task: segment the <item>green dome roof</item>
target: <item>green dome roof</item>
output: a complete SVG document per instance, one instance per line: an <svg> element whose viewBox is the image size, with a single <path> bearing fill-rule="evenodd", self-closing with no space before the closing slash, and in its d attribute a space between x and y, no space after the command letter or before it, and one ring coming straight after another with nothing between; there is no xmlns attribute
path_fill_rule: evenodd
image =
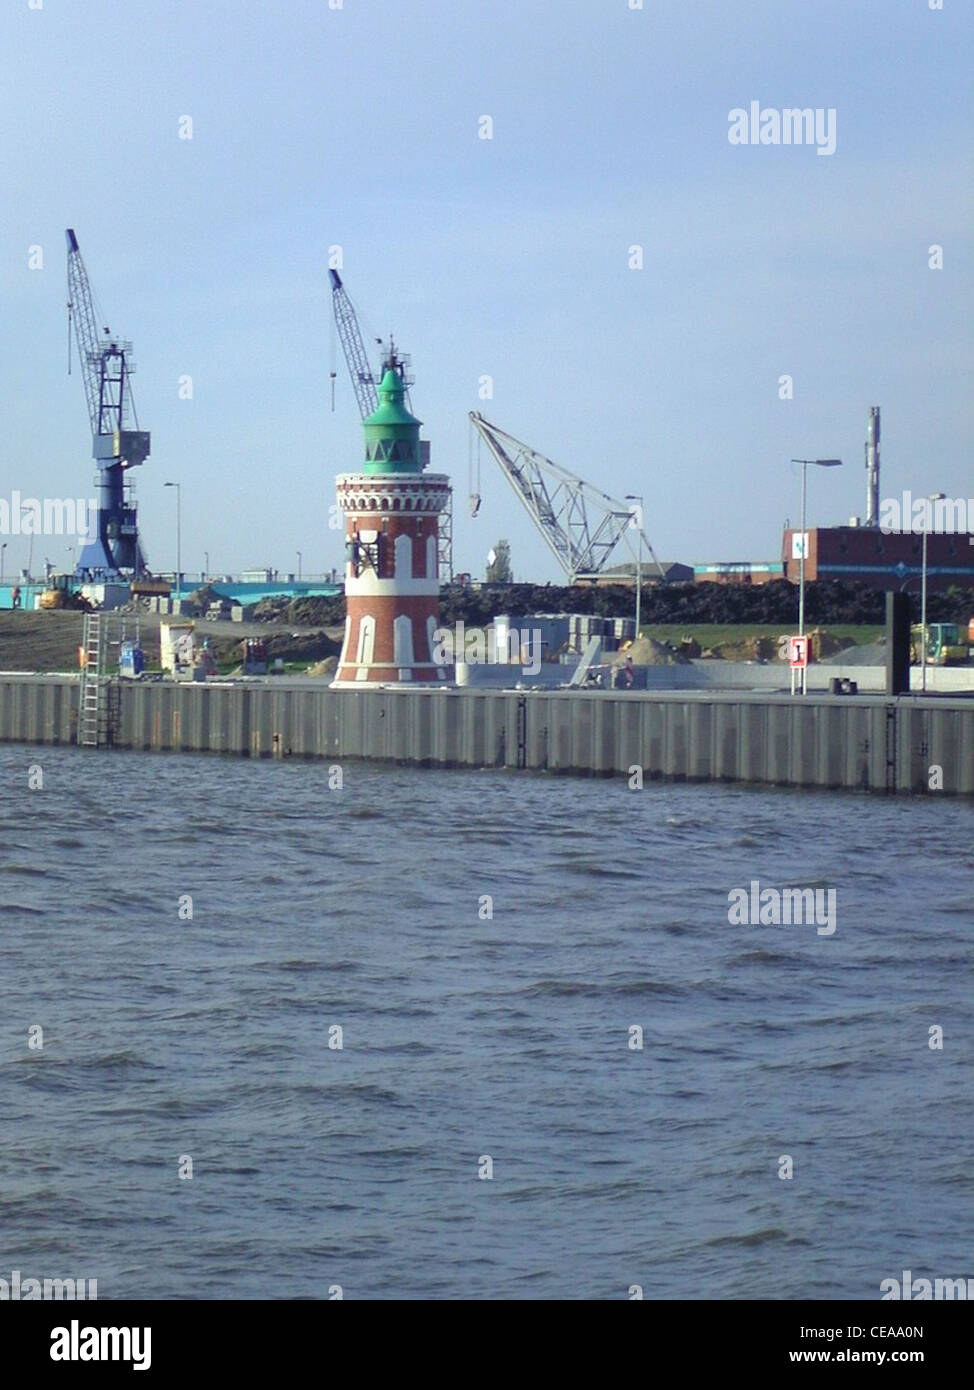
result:
<svg viewBox="0 0 974 1390"><path fill-rule="evenodd" d="M393 368L387 368L378 389L379 407L362 422L367 426L374 425L411 425L418 426L422 423L407 410L404 404L405 391L401 377Z"/></svg>
<svg viewBox="0 0 974 1390"><path fill-rule="evenodd" d="M378 388L379 404L376 410L363 421L365 440L365 460L364 469L366 473L411 473L423 471L419 435L421 422L408 411L404 403L405 389L401 376L393 367L387 367Z"/></svg>

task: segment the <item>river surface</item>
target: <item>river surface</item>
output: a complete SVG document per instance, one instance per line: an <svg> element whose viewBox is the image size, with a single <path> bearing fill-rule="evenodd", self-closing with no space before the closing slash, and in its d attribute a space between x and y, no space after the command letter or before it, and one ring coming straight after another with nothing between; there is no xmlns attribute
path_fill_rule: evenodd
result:
<svg viewBox="0 0 974 1390"><path fill-rule="evenodd" d="M957 801L855 795L560 779L522 773L425 771L348 763L335 790L325 764L0 747L0 1276L97 1278L99 1298L326 1298L340 1286L345 1298L626 1298L637 1284L646 1298L877 1298L886 1277L972 1277L974 807ZM835 889L835 927L729 923L728 893L751 884ZM30 767L40 767L44 787L28 789Z"/></svg>

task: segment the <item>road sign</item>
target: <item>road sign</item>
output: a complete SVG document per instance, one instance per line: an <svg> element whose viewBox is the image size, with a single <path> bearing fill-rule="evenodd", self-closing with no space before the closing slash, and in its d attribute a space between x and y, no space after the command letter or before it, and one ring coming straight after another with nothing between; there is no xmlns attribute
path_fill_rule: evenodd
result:
<svg viewBox="0 0 974 1390"><path fill-rule="evenodd" d="M795 669L804 669L808 666L809 643L809 636L799 635L793 635L788 638L788 649L790 668Z"/></svg>

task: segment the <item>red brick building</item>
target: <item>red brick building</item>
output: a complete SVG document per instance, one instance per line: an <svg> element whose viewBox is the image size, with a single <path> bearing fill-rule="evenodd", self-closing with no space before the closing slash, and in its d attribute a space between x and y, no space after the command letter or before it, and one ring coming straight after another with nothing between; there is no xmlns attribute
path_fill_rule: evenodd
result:
<svg viewBox="0 0 974 1390"><path fill-rule="evenodd" d="M878 527L841 527L809 528L805 568L806 583L817 580L840 580L872 588L914 591L921 583L923 535L910 531L885 532ZM927 586L931 592L959 585L974 587L974 536L963 532L949 533L930 531L927 537ZM783 540L783 558L785 577L798 584L800 572L800 531L786 528Z"/></svg>

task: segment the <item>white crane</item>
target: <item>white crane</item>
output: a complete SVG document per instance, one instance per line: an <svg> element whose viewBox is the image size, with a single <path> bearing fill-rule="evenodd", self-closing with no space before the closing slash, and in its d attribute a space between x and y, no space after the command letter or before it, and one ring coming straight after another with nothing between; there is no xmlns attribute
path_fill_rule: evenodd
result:
<svg viewBox="0 0 974 1390"><path fill-rule="evenodd" d="M492 424L477 412L470 412L469 418L572 584L581 579L604 577L609 559L621 539L644 546L664 581L666 576L643 530L638 509L603 492ZM477 485L471 489L470 509L475 516L480 504L478 467Z"/></svg>

